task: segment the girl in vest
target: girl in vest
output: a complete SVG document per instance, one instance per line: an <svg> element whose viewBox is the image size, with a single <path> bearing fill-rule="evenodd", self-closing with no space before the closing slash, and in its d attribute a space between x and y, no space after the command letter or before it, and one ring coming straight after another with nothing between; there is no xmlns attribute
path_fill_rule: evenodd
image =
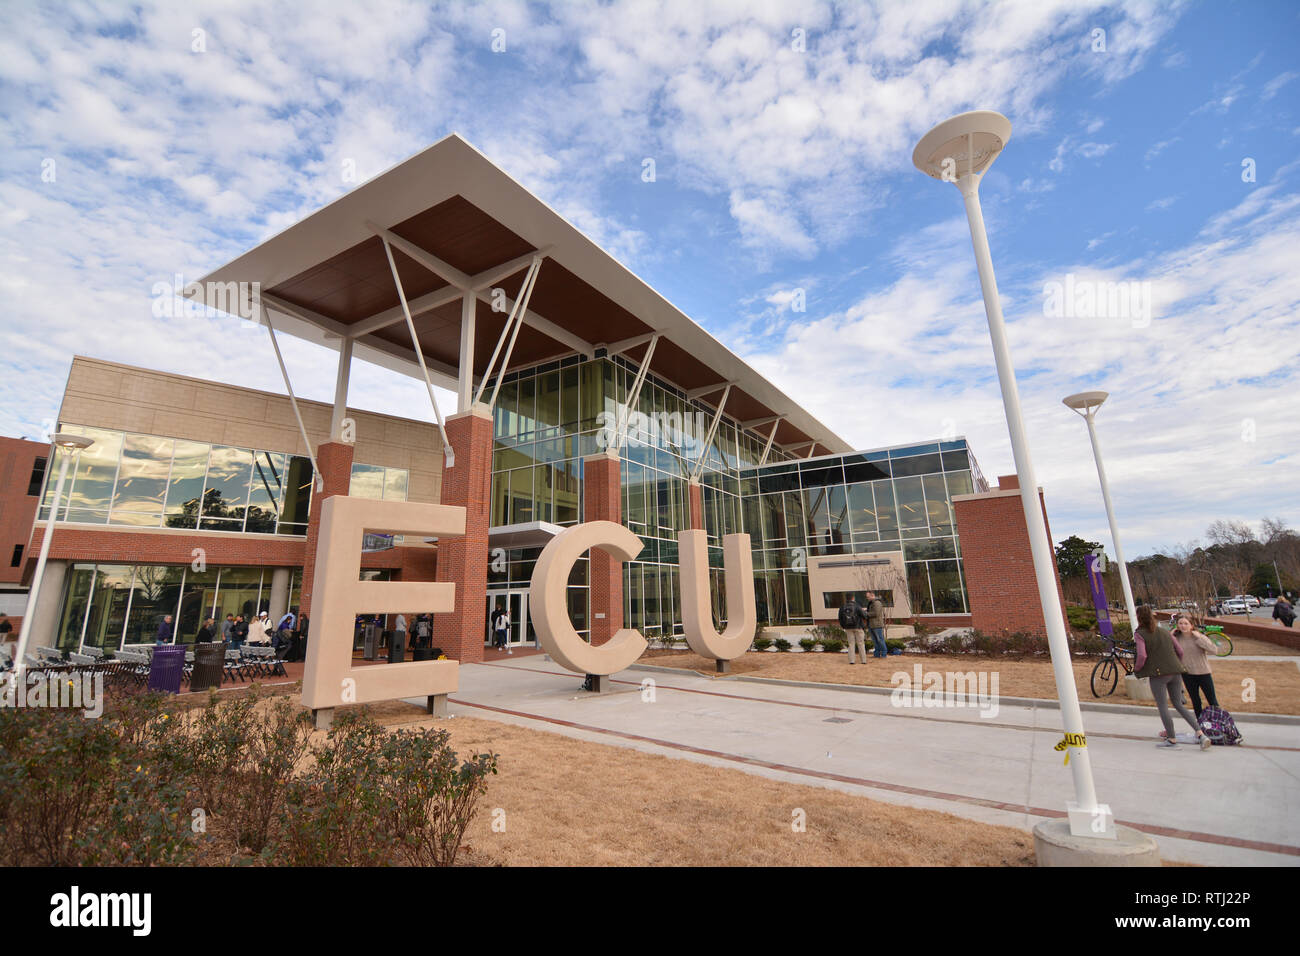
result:
<svg viewBox="0 0 1300 956"><path fill-rule="evenodd" d="M1208 750L1212 743L1203 733L1195 717L1181 702L1182 676L1186 671L1182 661L1183 652L1178 642L1166 631L1156 626L1150 606L1144 605L1137 608L1138 627L1134 632L1137 654L1135 676L1148 679L1165 731L1165 738L1156 746L1173 748L1177 746L1174 726L1169 710L1170 701L1196 733L1197 741L1202 750Z"/></svg>

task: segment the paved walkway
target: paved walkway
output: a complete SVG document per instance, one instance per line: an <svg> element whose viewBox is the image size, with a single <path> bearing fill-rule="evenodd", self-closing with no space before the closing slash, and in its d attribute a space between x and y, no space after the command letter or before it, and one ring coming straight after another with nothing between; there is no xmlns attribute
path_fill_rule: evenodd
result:
<svg viewBox="0 0 1300 956"><path fill-rule="evenodd" d="M966 818L1029 829L1045 818L1060 817L1072 792L1071 775L1053 746L1062 737L1058 710L1001 704L995 717L981 718L976 708L897 708L888 695L707 677L690 672L657 673L633 668L614 676L613 691L602 696L581 692L581 678L542 656L462 666L459 691L450 698L450 713L505 721L589 740L713 764L798 783L825 786L886 801L948 812ZM1216 865L1300 865L1300 726L1240 721L1246 746L1201 751L1192 745L1165 752L1156 748L1157 716L1087 712L1085 720L1098 796L1110 805L1119 821L1155 835L1164 859ZM654 702L643 700L642 680L654 680Z"/></svg>

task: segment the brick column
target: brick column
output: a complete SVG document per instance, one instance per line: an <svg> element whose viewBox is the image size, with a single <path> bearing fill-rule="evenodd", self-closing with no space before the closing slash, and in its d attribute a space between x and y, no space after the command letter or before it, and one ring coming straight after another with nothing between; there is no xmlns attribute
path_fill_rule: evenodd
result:
<svg viewBox="0 0 1300 956"><path fill-rule="evenodd" d="M303 577L300 598L300 610L310 614L314 579L314 573L323 501L334 495L348 495L350 488L350 478L353 461L353 446L340 442L324 442L318 448L315 456L325 490L314 493L308 527L303 564Z"/></svg>
<svg viewBox="0 0 1300 956"><path fill-rule="evenodd" d="M605 643L623 626L623 577L622 564L606 551L593 549L589 555L590 635L593 646ZM621 461L616 454L603 453L584 458L583 487L583 521L606 520L621 524Z"/></svg>
<svg viewBox="0 0 1300 956"><path fill-rule="evenodd" d="M1017 476L1004 476L999 479L999 488L985 493L954 496L953 507L973 628L991 634L1022 631L1046 635ZM1053 551L1053 562L1059 598L1064 609L1059 576ZM1047 519L1044 497L1040 488L1039 497L1045 523ZM1049 523L1046 531L1051 542Z"/></svg>
<svg viewBox="0 0 1300 956"><path fill-rule="evenodd" d="M691 530L705 530L703 516L702 489L699 481L689 481L687 486L688 492L689 526Z"/></svg>
<svg viewBox="0 0 1300 956"><path fill-rule="evenodd" d="M455 611L434 615L434 644L450 658L466 663L482 661L485 634L491 478L493 446L493 422L487 407L479 403L470 411L450 416L446 422L447 436L455 455L455 466L442 472L441 504L466 508L466 528L464 537L439 540L436 565L436 581L455 584Z"/></svg>

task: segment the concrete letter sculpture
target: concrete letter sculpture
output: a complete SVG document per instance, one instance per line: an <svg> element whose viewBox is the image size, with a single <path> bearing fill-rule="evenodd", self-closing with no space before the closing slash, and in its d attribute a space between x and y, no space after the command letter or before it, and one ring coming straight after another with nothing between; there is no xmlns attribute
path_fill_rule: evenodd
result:
<svg viewBox="0 0 1300 956"><path fill-rule="evenodd" d="M702 657L721 662L737 658L747 651L754 637L756 625L756 610L749 534L728 534L723 539L728 626L721 635L714 629L711 610L706 533L701 530L687 530L678 533L683 628L689 647Z"/></svg>
<svg viewBox="0 0 1300 956"><path fill-rule="evenodd" d="M608 521L593 521L566 528L549 542L536 563L529 590L529 611L541 645L556 662L577 673L604 676L623 670L635 662L648 645L638 630L622 628L605 644L597 646L589 644L578 635L569 618L567 606L567 584L572 567L582 554L592 548L600 548L624 561L632 560L644 546L634 533L622 525Z"/></svg>
<svg viewBox="0 0 1300 956"><path fill-rule="evenodd" d="M454 584L414 582L360 582L361 539L367 530L445 538L465 534L465 509L459 507L369 499L335 495L323 501L316 562L312 625L303 680L302 704L318 714L316 726L328 726L331 709L342 704L427 696L433 713L458 686L458 663L453 660L413 662L352 668L355 615L359 613L444 612L455 609Z"/></svg>

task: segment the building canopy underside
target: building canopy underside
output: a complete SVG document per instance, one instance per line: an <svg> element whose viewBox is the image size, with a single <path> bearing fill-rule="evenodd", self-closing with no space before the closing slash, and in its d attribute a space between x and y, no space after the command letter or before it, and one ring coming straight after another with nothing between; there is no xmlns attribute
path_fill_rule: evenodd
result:
<svg viewBox="0 0 1300 956"><path fill-rule="evenodd" d="M778 416L775 445L805 456L851 451L848 445L671 304L456 135L452 135L347 194L200 280L205 303L229 311L228 283L255 283L276 330L337 348L344 337L352 339L354 355L406 374L422 377L384 244L387 239L424 358L434 384L458 390L466 294L473 303L471 380L476 386L485 373L535 254L543 257L508 364L511 370L606 346L639 364L657 333L649 371L715 405L730 382L724 413L767 434Z"/></svg>

